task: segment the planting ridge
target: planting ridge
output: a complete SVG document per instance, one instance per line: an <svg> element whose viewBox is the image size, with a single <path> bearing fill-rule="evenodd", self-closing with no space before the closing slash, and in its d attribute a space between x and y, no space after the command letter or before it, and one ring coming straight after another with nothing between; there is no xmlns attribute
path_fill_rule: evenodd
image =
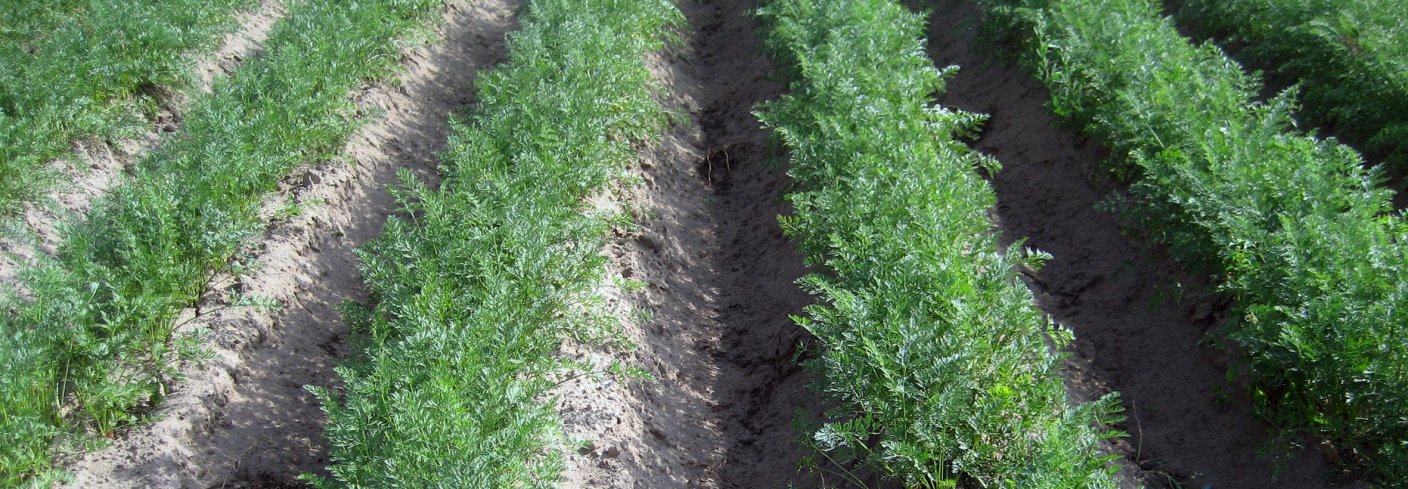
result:
<svg viewBox="0 0 1408 489"><path fill-rule="evenodd" d="M237 12L257 4L254 0L198 0L105 2L13 0L0 9L0 65L4 67L4 83L0 87L0 216L10 218L36 197L44 194L57 178L51 161L64 155L79 139L99 140L141 133L160 91L190 86L187 55L212 49L221 34L232 27Z"/></svg>
<svg viewBox="0 0 1408 489"><path fill-rule="evenodd" d="M999 163L973 151L959 139L972 133L984 118L931 104L932 94L942 91L954 68L936 70L923 50L923 18L890 1L775 0L760 10L770 28L769 44L794 71L789 95L764 105L759 115L787 146L797 190L787 196L797 214L782 221L785 232L798 239L808 262L822 269L801 281L820 300L795 321L817 337L817 355L806 362L831 405L818 425L807 428L807 444L826 460L816 470L849 485L863 485L868 471L910 487L1116 487L1098 444L1113 435L1102 426L1118 417L1118 398L1112 394L1084 404L1070 404L1062 379L1059 351L1071 341L1070 331L1053 324L1033 306L1032 294L1017 278L1017 269L1036 267L1049 256L1017 245L999 251L987 212L995 197L977 170L996 171Z"/></svg>

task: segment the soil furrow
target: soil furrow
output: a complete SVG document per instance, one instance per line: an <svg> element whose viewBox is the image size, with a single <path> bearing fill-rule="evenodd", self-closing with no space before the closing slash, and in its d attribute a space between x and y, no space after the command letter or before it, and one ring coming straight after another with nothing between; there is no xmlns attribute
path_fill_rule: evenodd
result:
<svg viewBox="0 0 1408 489"><path fill-rule="evenodd" d="M141 134L133 137L109 141L86 139L74 142L73 162L61 161L51 162L50 166L61 170L60 185L38 202L28 206L20 218L21 228L13 231L14 236L0 237L0 284L17 284L17 275L24 266L43 254L53 255L62 243L60 223L76 219L90 209L94 200L108 193L140 158L155 149L170 134L179 130L181 118L197 95L210 93L216 80L230 74L247 60L258 56L274 25L288 13L282 0L265 0L256 9L239 14L236 19L238 27L224 36L215 52L194 59L195 86L191 92L167 91L155 94L159 109L151 125Z"/></svg>
<svg viewBox="0 0 1408 489"><path fill-rule="evenodd" d="M403 58L406 69L397 82L375 85L358 93L359 105L374 118L353 135L344 152L349 161L327 162L294 173L272 201L296 201L301 211L272 225L257 249L247 250L255 269L242 276L220 278L199 307L184 313L182 320L195 318L179 332L200 334L214 358L180 367L184 378L156 414L159 419L119 437L111 447L77 457L67 468L77 476L74 487L156 487L223 488L304 487L294 478L302 473L323 473L328 462L323 429L325 418L317 401L302 388L306 385L337 385L333 367L346 353L346 327L337 308L344 300L366 300L357 271L356 248L376 236L396 205L387 188L399 182L395 173L405 168L425 180L435 180L436 155L447 143L450 116L472 104L476 73L501 60L505 33L511 29L518 2L511 0L450 1L436 42L406 50ZM244 308L221 309L233 292L273 300L282 307L276 310Z"/></svg>
<svg viewBox="0 0 1408 489"><path fill-rule="evenodd" d="M558 393L569 436L592 442L570 456L567 487L616 488L727 488L786 487L792 482L807 484L797 468L802 456L791 422L797 410L815 405L805 387L805 376L792 359L805 332L788 318L812 300L794 282L806 272L796 248L783 236L776 217L788 211L781 197L786 181L783 167L766 163L767 135L751 112L756 103L778 96L783 86L767 77L774 67L763 55L749 1L728 0L716 2L679 2L688 22L687 43L658 56L649 64L666 91L665 107L689 115L689 123L672 125L659 145L642 151L642 164L633 171L644 184L624 189L625 205L639 210L641 230L615 240L608 249L616 274L649 284L625 300L628 307L650 311L650 318L627 331L640 349L623 359L652 373L656 381L627 384L585 379L569 383Z"/></svg>
<svg viewBox="0 0 1408 489"><path fill-rule="evenodd" d="M1076 399L1091 399L1111 390L1120 391L1128 419L1118 427L1131 435L1112 443L1111 450L1124 457L1122 473L1147 486L1328 488L1329 467L1317 451L1272 449L1275 433L1253 414L1247 390L1227 380L1230 353L1205 343L1207 333L1226 321L1228 303L1207 277L1191 272L1159 248L1125 236L1115 214L1096 209L1098 203L1121 188L1098 169L1107 155L1104 149L1061 127L1045 107L1050 95L1038 81L977 42L978 9L966 0L937 1L930 29L930 53L938 65L958 64L962 69L941 97L942 104L992 116L975 147L1001 160L1003 169L990 177L999 199L995 213L1006 242L1028 237L1028 245L1054 255L1044 268L1026 276L1041 309L1075 332L1068 386Z"/></svg>

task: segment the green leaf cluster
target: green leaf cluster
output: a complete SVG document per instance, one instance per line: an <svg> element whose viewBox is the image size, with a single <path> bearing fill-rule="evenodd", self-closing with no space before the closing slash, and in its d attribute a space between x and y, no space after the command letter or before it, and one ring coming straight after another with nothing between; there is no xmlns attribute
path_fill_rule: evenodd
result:
<svg viewBox="0 0 1408 489"><path fill-rule="evenodd" d="M313 389L323 401L332 456L331 479L308 477L321 487L443 487L452 488L550 487L560 479L562 437L549 389L572 366L555 355L564 337L601 337L612 325L593 305L607 265L601 251L614 218L590 207L587 197L604 192L636 156L632 145L656 133L666 114L652 96L652 78L644 63L645 53L660 48L667 29L683 19L666 0L530 0L508 45L508 62L477 80L477 102L471 118L453 124L449 149L442 157L443 184L434 191L410 178L398 192L403 214L389 219L384 234L361 250L363 279L375 298L370 308L350 307L348 316L366 348L357 359L338 369L346 384L343 390Z"/></svg>
<svg viewBox="0 0 1408 489"><path fill-rule="evenodd" d="M441 3L437 0L363 0L356 2L326 0L298 4L270 35L265 55L216 85L213 95L198 100L186 116L185 129L141 161L132 174L80 221L66 224L63 245L55 259L43 260L22 272L30 297L6 296L0 303L0 481L9 486L48 468L53 441L58 434L87 431L105 435L136 420L138 410L160 403L177 357L174 320L181 309L195 304L215 275L232 267L235 252L262 229L259 210L264 198L294 167L335 156L357 124L350 92L370 79L388 77L399 63L399 37L429 22Z"/></svg>
<svg viewBox="0 0 1408 489"><path fill-rule="evenodd" d="M822 300L795 320L816 336L819 352L810 367L832 405L809 443L844 471L858 464L909 487L993 487L1038 488L1116 487L1105 459L1095 451L1099 441L1115 434L1098 428L1120 410L1116 395L1076 407L1067 400L1057 352L1073 338L1035 309L1031 292L1016 276L1016 267L1036 266L1045 255L1019 246L1001 251L988 212L996 197L978 170L997 171L997 162L977 154L956 138L974 132L984 117L933 106L932 98L956 68L934 69L924 49L922 17L889 0L770 0L760 9L775 56L793 71L790 95L761 106L759 117L778 134L791 154L791 174L798 189L788 195L796 214L782 219L785 232L797 240L809 264L819 270L801 282Z"/></svg>
<svg viewBox="0 0 1408 489"><path fill-rule="evenodd" d="M1408 3L1397 0L1184 0L1179 16L1193 20L1202 34L1223 39L1237 48L1237 56L1251 64L1267 67L1271 81L1284 86L1299 85L1302 116L1369 154L1384 154L1387 162L1401 172L1408 163L1408 25L1402 21L1408 17Z"/></svg>
<svg viewBox="0 0 1408 489"><path fill-rule="evenodd" d="M66 154L72 142L85 137L108 138L134 133L143 123L138 116L154 108L154 89L180 89L191 85L188 54L213 48L219 34L232 27L235 11L255 5L253 0L7 0L0 8L0 215L13 215L25 204L44 192L56 173L45 164Z"/></svg>
<svg viewBox="0 0 1408 489"><path fill-rule="evenodd" d="M1293 131L1291 96L1285 95L1257 104L1258 82L1210 44L1191 45L1149 0L987 0L982 2L1014 37L1027 36L1026 57L1052 91L1052 107L1113 148L1118 165L1135 178L1131 199L1119 203L1147 222L1151 233L1187 258L1213 267L1242 312L1226 333L1249 359L1256 401L1263 412L1289 434L1307 433L1326 441L1346 459L1363 464L1389 486L1408 484L1408 279L1407 227L1400 215L1390 213L1389 192L1380 188L1379 173L1363 169L1358 153L1333 141L1318 140Z"/></svg>

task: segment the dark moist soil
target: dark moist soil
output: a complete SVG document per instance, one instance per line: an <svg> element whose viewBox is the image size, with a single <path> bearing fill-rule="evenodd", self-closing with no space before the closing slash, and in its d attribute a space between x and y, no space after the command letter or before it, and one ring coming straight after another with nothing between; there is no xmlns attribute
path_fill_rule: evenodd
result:
<svg viewBox="0 0 1408 489"><path fill-rule="evenodd" d="M754 2L736 0L705 8L684 7L687 16L701 31L694 44L710 104L699 119L704 132L703 148L708 150L698 167L701 186L713 191L712 206L718 250L711 257L718 297L713 314L724 328L721 343L709 351L710 357L724 365L715 390L723 395L714 411L723 420L729 442L720 476L724 488L784 487L809 481L795 475L802 451L791 423L796 411L811 406L805 387L807 377L793 360L799 343L810 337L789 318L814 300L795 284L806 271L795 245L784 237L777 216L791 213L781 198L787 181L782 164L771 164L766 151L769 133L762 130L752 112L758 103L780 96L782 84L766 79L774 65L759 53L763 48L752 13Z"/></svg>
<svg viewBox="0 0 1408 489"><path fill-rule="evenodd" d="M1231 353L1207 344L1210 332L1226 321L1227 300L1213 292L1211 281L1170 258L1165 250L1141 240L1126 238L1114 214L1095 209L1098 202L1124 188L1110 181L1099 166L1109 156L1104 149L1059 126L1059 120L1045 108L1050 96L1041 83L978 39L978 9L967 0L939 0L930 19L930 54L939 66L958 64L962 68L940 99L944 105L992 116L974 147L999 159L1004 168L990 178L999 198L995 212L1005 243L1027 237L1029 246L1049 252L1055 257L1027 279L1040 308L1077 335L1068 369L1073 399L1092 399L1112 390L1121 393L1127 419L1117 426L1131 435L1108 446L1124 460L1122 474L1149 487L1278 488L1331 488L1332 471L1319 449L1293 449L1275 443L1273 430L1253 413L1247 390L1227 380Z"/></svg>
<svg viewBox="0 0 1408 489"><path fill-rule="evenodd" d="M804 454L791 423L798 410L815 406L806 388L806 375L792 359L806 333L788 318L813 301L794 282L807 272L794 245L782 235L777 216L790 212L781 196L787 181L783 164L772 163L767 152L769 134L751 113L757 103L779 96L783 85L768 78L774 66L764 55L749 1L729 0L713 2L678 2L688 21L683 43L650 59L651 70L666 90L662 103L690 120L670 125L660 143L642 151L642 163L633 171L643 184L626 191L626 204L641 210L640 230L617 239L609 248L615 273L650 284L628 298L632 306L651 311L651 319L629 329L640 349L624 359L649 371L657 380L620 386L583 384L566 387L561 405L570 435L592 440L592 445L569 457L568 488L754 488L817 487L798 467Z"/></svg>
<svg viewBox="0 0 1408 489"><path fill-rule="evenodd" d="M237 291L276 301L280 310L237 308L202 314L177 333L202 330L213 359L181 366L185 380L175 384L173 393L154 415L157 419L119 436L109 448L76 456L65 468L76 476L71 487L271 488L307 487L295 478L304 473L325 474L329 460L324 432L325 417L318 402L303 388L308 385L336 386L339 380L332 368L349 353L338 305L346 300L365 300L354 250L380 233L385 220L397 208L386 187L398 183L397 170L405 168L433 182L437 154L447 142L450 113L462 112L472 103L475 75L502 59L504 34L511 28L518 2L512 0L448 1L440 39L406 51L399 83L374 85L356 94L362 109L372 116L368 124L354 134L346 147L347 161L327 162L305 168L285 181L272 207L290 197L306 206L301 214L273 223L263 241L248 252L258 267L244 276L219 278L198 311L219 310L227 294Z"/></svg>

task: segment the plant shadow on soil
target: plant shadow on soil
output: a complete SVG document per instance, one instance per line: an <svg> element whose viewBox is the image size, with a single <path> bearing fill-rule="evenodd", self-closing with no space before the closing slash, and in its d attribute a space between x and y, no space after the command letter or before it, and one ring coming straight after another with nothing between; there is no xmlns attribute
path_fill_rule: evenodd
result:
<svg viewBox="0 0 1408 489"><path fill-rule="evenodd" d="M352 353L346 343L347 327L338 308L344 300L366 301L354 249L379 235L387 217L399 209L387 188L399 183L396 171L404 169L433 184L436 180L436 154L446 146L451 114L462 113L473 103L475 76L504 57L504 35L511 29L519 1L448 2L441 37L404 55L399 83L381 83L355 94L364 110L374 111L368 124L355 133L347 145L347 161L321 162L286 179L275 202L289 196L304 204L302 212L274 223L251 253L259 268L240 278L227 277L203 299L200 310L219 310L228 293L237 292L275 300L283 307L275 311L241 308L209 312L191 323L209 331L203 342L215 358L198 365L182 365L186 378L156 414L157 418L120 436L109 448L77 456L66 468L76 477L73 487L306 488L296 477L304 473L327 475L328 458L321 405L303 386L338 386L339 380L332 367Z"/></svg>
<svg viewBox="0 0 1408 489"><path fill-rule="evenodd" d="M1124 404L1126 420L1116 426L1131 436L1106 444L1105 449L1118 456L1123 483L1159 487L1249 488L1253 487L1330 488L1345 475L1336 474L1319 451L1276 442L1274 430L1254 414L1248 389L1241 381L1229 382L1227 373L1237 354L1208 344L1209 334L1226 322L1230 304L1210 278L1173 260L1166 249L1123 234L1122 228L1137 234L1137 226L1123 227L1115 214L1096 209L1097 203L1126 189L1101 169L1109 151L1066 127L1045 107L1050 95L1040 81L981 41L979 10L970 0L941 0L919 7L932 9L929 33L929 53L939 67L956 64L962 67L939 99L945 106L991 115L974 147L999 159L1003 169L989 177L999 199L994 214L1005 244L1025 238L1028 246L1051 253L1054 258L1038 271L1024 274L1037 299L1037 306L1076 334L1067 365L1068 387L1074 400L1087 400L1118 390Z"/></svg>

